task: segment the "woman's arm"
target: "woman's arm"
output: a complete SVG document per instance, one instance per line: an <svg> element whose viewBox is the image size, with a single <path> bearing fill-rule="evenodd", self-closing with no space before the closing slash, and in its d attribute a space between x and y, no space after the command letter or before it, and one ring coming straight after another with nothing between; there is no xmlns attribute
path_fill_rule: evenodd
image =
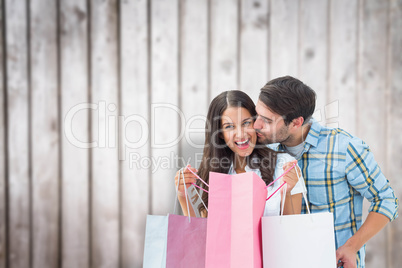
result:
<svg viewBox="0 0 402 268"><path fill-rule="evenodd" d="M288 170L291 167L296 164L296 166L290 170L287 174L284 175L283 181L287 183L287 187L285 202L283 210L283 215L299 214L301 213L302 199L302 193L291 194L292 189L296 186L297 183L300 183L299 178L301 175L300 169L297 164L296 160L286 163L283 167L284 171ZM282 190L282 198L285 197Z"/></svg>
<svg viewBox="0 0 402 268"><path fill-rule="evenodd" d="M302 193L291 195L289 191L289 193L286 193L286 197L285 202L283 213L284 215L301 214L302 197Z"/></svg>

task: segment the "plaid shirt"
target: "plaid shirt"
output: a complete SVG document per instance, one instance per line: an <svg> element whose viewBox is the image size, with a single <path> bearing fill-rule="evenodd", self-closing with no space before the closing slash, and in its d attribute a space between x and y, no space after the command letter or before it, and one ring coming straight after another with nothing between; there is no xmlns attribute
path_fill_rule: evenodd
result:
<svg viewBox="0 0 402 268"><path fill-rule="evenodd" d="M307 190L307 196L312 213L323 212L332 212L334 217L335 236L336 248L342 246L349 238L355 234L362 224L362 214L363 196L371 203L369 210L387 216L391 221L397 218L399 202L390 186L388 181L383 174L368 146L364 142L341 129L331 129L322 126L313 119L312 124L304 145L304 150L298 161L304 177ZM365 267L365 245L357 252L357 267ZM277 144L272 146L278 150L285 150L282 145ZM308 213L303 199L302 213Z"/></svg>

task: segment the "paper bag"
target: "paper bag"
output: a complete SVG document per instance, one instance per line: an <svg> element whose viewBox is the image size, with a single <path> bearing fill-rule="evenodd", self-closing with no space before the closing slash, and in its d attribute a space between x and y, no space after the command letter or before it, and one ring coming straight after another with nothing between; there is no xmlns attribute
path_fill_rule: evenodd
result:
<svg viewBox="0 0 402 268"><path fill-rule="evenodd" d="M336 255L334 231L333 214L328 212L310 214L306 193L302 192L309 214L270 216L262 218L263 259L264 268L292 268L296 267L301 268L336 268Z"/></svg>
<svg viewBox="0 0 402 268"><path fill-rule="evenodd" d="M253 172L231 175L211 172L209 176L209 192L207 234L206 249L206 267L212 268L239 267L239 268L262 267L261 218L263 214L267 195L265 184L261 178Z"/></svg>
<svg viewBox="0 0 402 268"><path fill-rule="evenodd" d="M186 267L205 268L205 252L206 238L207 218L193 218L171 214L166 216L157 216L149 215L147 216L145 240L143 266L143 268L177 268ZM188 205L187 189L185 193L187 205ZM176 201L178 189L176 187ZM178 186L180 181L179 177Z"/></svg>
<svg viewBox="0 0 402 268"><path fill-rule="evenodd" d="M187 268L189 267L200 268L205 268L205 252L207 224L207 218L191 218L191 222L189 222L187 217L171 214L169 217L167 241L167 245L166 268Z"/></svg>
<svg viewBox="0 0 402 268"><path fill-rule="evenodd" d="M166 247L167 243L168 223L168 216L160 216L148 215L147 218L146 223L145 242L144 249L143 268L166 268Z"/></svg>

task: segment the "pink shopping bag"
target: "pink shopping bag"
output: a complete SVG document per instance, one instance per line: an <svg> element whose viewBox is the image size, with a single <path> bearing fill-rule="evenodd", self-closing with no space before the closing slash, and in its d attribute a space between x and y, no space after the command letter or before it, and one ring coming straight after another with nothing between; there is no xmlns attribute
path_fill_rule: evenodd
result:
<svg viewBox="0 0 402 268"><path fill-rule="evenodd" d="M189 267L200 268L205 268L205 248L206 242L207 220L206 218L198 218L192 217L190 223L186 216L182 216L170 214L168 221L167 249L166 262L166 268L187 268Z"/></svg>
<svg viewBox="0 0 402 268"><path fill-rule="evenodd" d="M214 268L235 267L243 268L246 267L262 267L261 217L263 216L267 194L265 183L258 175L253 172L231 175L211 172L209 178L209 195L208 216L206 246L206 267Z"/></svg>

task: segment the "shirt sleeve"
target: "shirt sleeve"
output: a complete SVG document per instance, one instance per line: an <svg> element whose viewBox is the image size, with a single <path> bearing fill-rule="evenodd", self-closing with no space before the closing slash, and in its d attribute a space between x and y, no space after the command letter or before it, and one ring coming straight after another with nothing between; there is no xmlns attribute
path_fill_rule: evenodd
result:
<svg viewBox="0 0 402 268"><path fill-rule="evenodd" d="M348 145L346 157L346 169L345 171L349 184L370 202L369 212L376 212L384 215L390 219L391 221L398 217L398 212L399 202L394 193L394 191L391 187L388 181L383 174L367 144L357 138L353 138Z"/></svg>

